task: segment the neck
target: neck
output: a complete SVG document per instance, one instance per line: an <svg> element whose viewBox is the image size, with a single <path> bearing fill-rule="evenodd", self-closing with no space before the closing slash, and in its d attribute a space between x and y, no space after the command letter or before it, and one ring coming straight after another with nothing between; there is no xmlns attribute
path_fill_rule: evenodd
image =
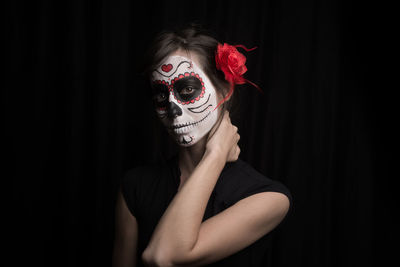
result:
<svg viewBox="0 0 400 267"><path fill-rule="evenodd" d="M180 147L179 152L179 164L181 172L182 177L187 177L192 173L194 169L202 159L205 152L207 140L207 135L204 137L195 144L193 146L187 147Z"/></svg>

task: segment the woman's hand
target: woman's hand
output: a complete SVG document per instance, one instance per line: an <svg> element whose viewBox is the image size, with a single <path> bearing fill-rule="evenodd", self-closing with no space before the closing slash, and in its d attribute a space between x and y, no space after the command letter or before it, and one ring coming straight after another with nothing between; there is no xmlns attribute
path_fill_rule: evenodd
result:
<svg viewBox="0 0 400 267"><path fill-rule="evenodd" d="M203 157L186 180L181 188L176 194L170 203L157 225L150 240L148 245L142 255L144 262L150 266L201 266L203 260L208 260L212 262L213 252L209 253L208 258L204 258L202 254L205 251L209 252L213 249L207 249L210 245L216 243L212 238L219 229L219 227L224 227L224 218L217 220L217 225L210 228L206 227L202 232L204 214L211 195L221 173L227 161L233 161L237 160L240 150L237 144L239 137L236 127L231 124L228 112L222 114L218 121L211 130L206 140L205 151ZM220 240L220 251L226 251L223 244L223 240Z"/></svg>
<svg viewBox="0 0 400 267"><path fill-rule="evenodd" d="M215 154L219 157L224 158L225 162L229 162L236 161L240 153L240 149L237 143L239 142L240 136L237 132L238 128L236 126L232 125L228 111L225 112L220 123L216 123L211 130L207 141L206 148L206 154Z"/></svg>

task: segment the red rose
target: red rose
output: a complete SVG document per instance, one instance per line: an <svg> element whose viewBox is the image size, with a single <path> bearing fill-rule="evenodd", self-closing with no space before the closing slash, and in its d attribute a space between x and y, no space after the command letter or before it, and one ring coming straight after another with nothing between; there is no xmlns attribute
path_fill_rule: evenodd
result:
<svg viewBox="0 0 400 267"><path fill-rule="evenodd" d="M235 46L224 43L223 45L218 44L217 51L215 56L216 64L217 69L223 71L226 80L231 83L238 84L243 84L247 81L241 76L248 70L245 65L246 57L237 50Z"/></svg>
<svg viewBox="0 0 400 267"><path fill-rule="evenodd" d="M220 106L223 103L229 99L233 92L235 84L240 84L249 83L251 84L261 91L261 90L257 85L242 77L243 74L247 71L247 67L245 65L246 61L246 57L237 50L236 47L240 47L247 51L251 51L257 48L248 49L242 45L237 45L233 46L226 43L222 44L224 45L218 44L216 54L215 52L216 68L224 73L226 82L227 80L230 84L230 88L228 93L218 104L214 110Z"/></svg>

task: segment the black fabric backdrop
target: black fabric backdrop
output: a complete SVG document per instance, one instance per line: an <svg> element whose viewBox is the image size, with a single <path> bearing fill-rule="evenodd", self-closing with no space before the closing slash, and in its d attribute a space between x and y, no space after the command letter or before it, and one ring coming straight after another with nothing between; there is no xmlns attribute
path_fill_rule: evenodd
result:
<svg viewBox="0 0 400 267"><path fill-rule="evenodd" d="M223 42L259 48L246 54L248 60L246 77L260 86L265 94L248 85L238 87L240 115L234 119L241 135L241 157L267 176L282 181L292 191L294 204L287 220L274 231L274 244L272 254L274 266L372 266L389 259L388 243L394 241L390 224L393 211L388 177L378 162L383 152L376 108L382 104L381 98L372 95L374 82L368 72L380 31L370 19L376 7L354 2L322 1L199 1L195 2L177 1L102 1L47 1L7 2L4 7L6 32L5 44L6 86L2 93L5 141L3 147L7 158L4 171L11 182L10 197L5 203L12 208L5 220L15 227L6 229L11 238L7 245L12 251L13 266L26 266L22 263L38 266L110 266L114 221L114 200L120 178L125 170L174 152L166 134L157 124L140 70L143 52L154 34L160 30L191 22L201 23Z"/></svg>

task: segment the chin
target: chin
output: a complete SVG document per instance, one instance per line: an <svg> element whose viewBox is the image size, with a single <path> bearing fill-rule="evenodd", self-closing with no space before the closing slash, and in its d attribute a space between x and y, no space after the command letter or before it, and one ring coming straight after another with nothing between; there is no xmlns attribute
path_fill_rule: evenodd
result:
<svg viewBox="0 0 400 267"><path fill-rule="evenodd" d="M179 146L184 147L190 147L196 144L201 140L206 137L209 131L205 133L204 134L198 135L190 133L182 135L175 135L173 136L175 141Z"/></svg>

